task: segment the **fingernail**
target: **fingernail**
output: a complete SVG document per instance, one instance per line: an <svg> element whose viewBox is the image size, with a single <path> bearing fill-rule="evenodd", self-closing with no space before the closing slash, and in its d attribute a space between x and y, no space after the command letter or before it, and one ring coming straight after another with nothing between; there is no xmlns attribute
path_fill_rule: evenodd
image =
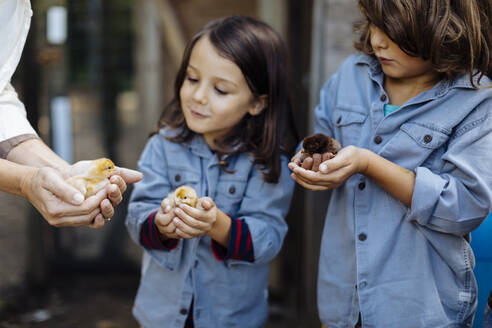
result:
<svg viewBox="0 0 492 328"><path fill-rule="evenodd" d="M178 218L174 218L173 221L175 224L178 224L179 222Z"/></svg>
<svg viewBox="0 0 492 328"><path fill-rule="evenodd" d="M81 204L84 200L84 196L80 193L76 193L73 198L74 203L78 205L79 204Z"/></svg>
<svg viewBox="0 0 492 328"><path fill-rule="evenodd" d="M165 208L165 212L169 212L171 210L171 206L170 205L166 205Z"/></svg>
<svg viewBox="0 0 492 328"><path fill-rule="evenodd" d="M327 169L326 165L320 165L319 170L324 173L328 172L327 171Z"/></svg>

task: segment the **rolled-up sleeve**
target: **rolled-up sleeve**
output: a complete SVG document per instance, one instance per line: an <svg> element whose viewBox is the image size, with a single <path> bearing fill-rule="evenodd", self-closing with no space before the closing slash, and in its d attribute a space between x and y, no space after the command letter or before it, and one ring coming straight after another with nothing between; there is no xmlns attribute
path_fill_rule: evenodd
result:
<svg viewBox="0 0 492 328"><path fill-rule="evenodd" d="M19 99L17 94L11 85L9 83L0 93L0 158L6 158L10 150L22 142L33 138L37 138L37 134L27 119L26 115L26 111L23 104Z"/></svg>
<svg viewBox="0 0 492 328"><path fill-rule="evenodd" d="M433 230L458 235L465 235L478 227L485 218L492 210L492 171L490 167L490 154L492 147L492 114L486 110L476 111L484 115L474 115L458 127L449 143L448 148L443 157L445 164L442 172L438 174L425 167L419 167L415 170L416 178L411 207L408 209L407 220L414 221ZM492 101L488 101L481 106L491 106Z"/></svg>

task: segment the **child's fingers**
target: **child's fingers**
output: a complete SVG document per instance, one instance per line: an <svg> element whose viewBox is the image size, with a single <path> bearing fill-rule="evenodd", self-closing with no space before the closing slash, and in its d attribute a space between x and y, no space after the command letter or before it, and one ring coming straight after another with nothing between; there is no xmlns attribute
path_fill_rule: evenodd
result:
<svg viewBox="0 0 492 328"><path fill-rule="evenodd" d="M293 156L290 161L294 163L295 165L299 165L302 161L302 159L303 153L301 149L300 151Z"/></svg>
<svg viewBox="0 0 492 328"><path fill-rule="evenodd" d="M209 225L205 222L196 219L186 213L180 208L179 208L175 210L175 212L179 219L188 226L201 231L205 231L207 229Z"/></svg>
<svg viewBox="0 0 492 328"><path fill-rule="evenodd" d="M200 209L194 208L185 204L180 204L179 207L183 212L196 219L199 219L201 216L203 212Z"/></svg>
<svg viewBox="0 0 492 328"><path fill-rule="evenodd" d="M180 230L180 231L185 233L190 236L195 237L203 235L204 233L203 231L190 226L186 224L181 220L179 218L175 218L174 217L173 222L176 227L176 230Z"/></svg>
<svg viewBox="0 0 492 328"><path fill-rule="evenodd" d="M204 210L208 211L208 210L212 209L215 205L214 201L209 197L202 197L204 198L200 199L200 203L203 209Z"/></svg>
<svg viewBox="0 0 492 328"><path fill-rule="evenodd" d="M297 167L299 167L299 165L295 163L291 162L289 163L288 164L289 169L293 170L292 171Z"/></svg>
<svg viewBox="0 0 492 328"><path fill-rule="evenodd" d="M292 174L291 176L298 184L306 189L312 190L315 191L325 190L330 189L324 186L314 185L309 183L305 181L301 178L300 177L295 175L296 174Z"/></svg>
<svg viewBox="0 0 492 328"><path fill-rule="evenodd" d="M169 224L172 220L174 217L174 213L163 213L159 211L158 212L155 217L155 224L163 227L169 225Z"/></svg>
<svg viewBox="0 0 492 328"><path fill-rule="evenodd" d="M172 220L170 223L164 226L157 226L159 230L159 232L168 238L173 238L172 236L175 232L176 231L176 227Z"/></svg>
<svg viewBox="0 0 492 328"><path fill-rule="evenodd" d="M335 155L330 152L327 152L323 154L322 157L322 162L324 162L335 157Z"/></svg>
<svg viewBox="0 0 492 328"><path fill-rule="evenodd" d="M321 154L319 154L315 153L314 155L313 153L312 159L313 161L311 169L312 171L317 172L322 159Z"/></svg>
<svg viewBox="0 0 492 328"><path fill-rule="evenodd" d="M329 173L334 172L343 168L349 165L350 165L350 163L340 160L338 160L338 157L334 157L332 160L328 160L321 163L319 167L319 171L322 173Z"/></svg>
<svg viewBox="0 0 492 328"><path fill-rule="evenodd" d="M296 176L296 181L301 181L307 184L315 186L322 186L330 188L333 187L332 184L332 177L324 174L320 174L320 172L315 172L311 170L305 170L301 168L299 168L294 171L294 175Z"/></svg>
<svg viewBox="0 0 492 328"><path fill-rule="evenodd" d="M178 228L177 228L175 232L175 234L180 238L191 239L196 237L185 232Z"/></svg>
<svg viewBox="0 0 492 328"><path fill-rule="evenodd" d="M164 198L161 203L161 209L163 213L168 213L172 210L172 206L171 202L168 198Z"/></svg>
<svg viewBox="0 0 492 328"><path fill-rule="evenodd" d="M307 157L307 159L306 157L302 163L302 165L301 167L306 170L310 170L312 168L313 162L313 158L311 157Z"/></svg>

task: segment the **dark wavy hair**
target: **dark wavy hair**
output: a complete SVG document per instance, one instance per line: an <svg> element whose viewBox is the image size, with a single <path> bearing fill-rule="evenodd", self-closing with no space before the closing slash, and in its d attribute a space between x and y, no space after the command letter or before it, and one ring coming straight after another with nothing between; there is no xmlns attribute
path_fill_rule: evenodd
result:
<svg viewBox="0 0 492 328"><path fill-rule="evenodd" d="M180 143L189 142L196 134L187 127L181 107L180 98L180 90L186 76L186 72L192 51L197 41L206 36L220 55L236 64L241 70L254 97L267 96L267 104L261 114L254 116L247 113L238 124L216 142L218 148L217 153L222 167L228 172L226 168L228 164L221 159L226 154L233 154L245 152L252 156L255 164L261 171L266 182L278 182L281 168L280 161L281 154L292 155L299 140L294 123L290 97L287 67L287 52L286 47L280 36L267 24L249 17L236 15L212 21L195 34L185 49L182 61L175 82L173 99L164 109L158 123L158 129L169 127L177 131L176 136L167 139L173 142Z"/></svg>
<svg viewBox="0 0 492 328"><path fill-rule="evenodd" d="M452 79L459 75L468 73L472 86L477 87L473 77L478 76L476 82L480 85L480 80L485 75L492 78L492 26L490 22L492 15L492 0L359 0L358 5L365 17L363 21L356 23L355 29L360 35L359 40L355 42L355 48L369 55L374 55L370 42L370 32L369 28L371 24L381 29L408 55L430 60L435 70L448 79Z"/></svg>

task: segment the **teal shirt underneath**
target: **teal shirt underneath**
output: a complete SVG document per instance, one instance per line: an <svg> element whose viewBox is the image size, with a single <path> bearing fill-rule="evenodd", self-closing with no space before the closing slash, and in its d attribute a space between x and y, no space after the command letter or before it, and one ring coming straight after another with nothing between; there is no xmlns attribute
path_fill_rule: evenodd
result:
<svg viewBox="0 0 492 328"><path fill-rule="evenodd" d="M384 107L384 116L386 116L394 112L400 108L400 106L393 105L389 104L385 104Z"/></svg>

